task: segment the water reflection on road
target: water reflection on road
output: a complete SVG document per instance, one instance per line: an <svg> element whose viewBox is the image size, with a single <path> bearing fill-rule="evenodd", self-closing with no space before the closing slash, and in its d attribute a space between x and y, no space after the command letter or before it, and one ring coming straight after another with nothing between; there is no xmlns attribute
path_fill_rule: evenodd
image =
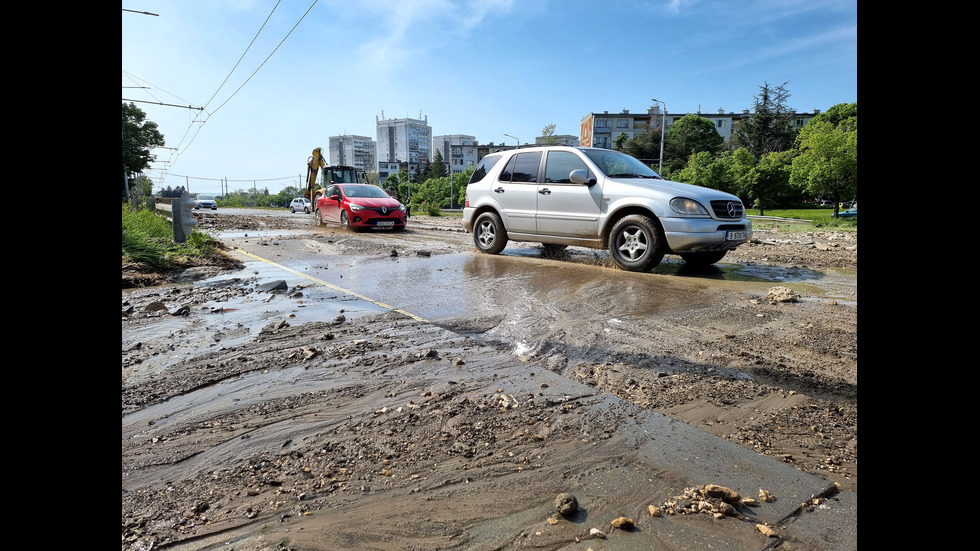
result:
<svg viewBox="0 0 980 551"><path fill-rule="evenodd" d="M723 264L695 270L687 268L679 261L666 260L652 273L635 273L574 260L541 258L541 251L519 249L514 253L493 256L471 253L444 254L427 257L359 257L343 259L324 268L304 267L303 271L333 284L411 312L427 319L512 313L544 308L565 311L574 315L619 313L629 315L655 312L666 309L691 307L707 289L764 290L773 285L791 282L817 282L825 276L822 272L796 268L759 268L737 264Z"/></svg>

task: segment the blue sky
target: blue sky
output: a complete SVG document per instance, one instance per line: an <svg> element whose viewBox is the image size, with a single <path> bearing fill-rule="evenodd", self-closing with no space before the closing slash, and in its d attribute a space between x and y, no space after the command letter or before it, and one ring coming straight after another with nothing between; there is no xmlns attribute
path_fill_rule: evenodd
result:
<svg viewBox="0 0 980 551"><path fill-rule="evenodd" d="M328 146L329 135L352 134L376 138L375 118L427 118L434 135L469 134L483 143L514 143L507 133L531 144L546 125L555 124L555 134L579 135L579 123L589 112L645 112L655 98L665 102L668 114L749 110L761 86L787 83L789 107L804 112L857 101L857 0L122 0L122 99L137 104L165 135L167 149L154 149L157 159L146 173L160 187L185 185L193 193L220 192L220 180L227 177L229 190L264 188L275 194L287 185L300 186L311 150Z"/></svg>

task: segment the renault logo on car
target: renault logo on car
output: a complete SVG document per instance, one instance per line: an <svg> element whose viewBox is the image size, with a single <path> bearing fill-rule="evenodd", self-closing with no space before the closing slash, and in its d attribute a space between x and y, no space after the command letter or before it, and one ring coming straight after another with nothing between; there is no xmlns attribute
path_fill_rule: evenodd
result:
<svg viewBox="0 0 980 551"><path fill-rule="evenodd" d="M386 215L388 211L387 207L382 207L381 212L384 215ZM731 210L731 207L730 208Z"/></svg>

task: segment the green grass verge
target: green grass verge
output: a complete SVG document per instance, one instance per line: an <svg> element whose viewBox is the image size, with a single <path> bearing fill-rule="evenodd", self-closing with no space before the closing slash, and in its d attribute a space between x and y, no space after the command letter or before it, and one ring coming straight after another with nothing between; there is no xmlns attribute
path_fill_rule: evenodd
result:
<svg viewBox="0 0 980 551"><path fill-rule="evenodd" d="M819 208L817 209L766 209L763 214L768 217L787 218L809 222L796 222L776 221L753 219L753 228L762 229L774 229L788 231L811 231L815 229L838 231L857 231L857 218L842 219L832 218L833 208ZM751 216L758 216L762 214L756 209L747 209L747 214Z"/></svg>
<svg viewBox="0 0 980 551"><path fill-rule="evenodd" d="M169 219L162 215L142 207L134 208L127 204L122 204L122 264L136 264L143 265L158 271L164 271L191 266L209 264L217 260L226 259L220 242L204 233L193 231L184 244L173 243L173 228Z"/></svg>

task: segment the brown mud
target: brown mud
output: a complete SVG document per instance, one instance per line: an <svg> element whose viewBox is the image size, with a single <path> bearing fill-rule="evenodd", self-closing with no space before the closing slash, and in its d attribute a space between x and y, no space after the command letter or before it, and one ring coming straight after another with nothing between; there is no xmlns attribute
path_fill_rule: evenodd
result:
<svg viewBox="0 0 980 551"><path fill-rule="evenodd" d="M857 285L848 296L719 293L722 302L651 316L636 349L601 361L541 349L517 360L478 338L501 321L495 317L425 323L391 312L300 324L258 307L250 325L223 322L221 304L252 300L260 295L238 260L191 269L199 275L231 274L237 278L209 285L177 284L182 274L154 274L138 266L123 266L122 435L122 549L141 549L578 549L575 542L589 540L589 523L553 524L555 496L570 491L594 519L627 511L640 523L679 523L679 517L653 520L645 512L692 485L717 481L670 480L662 473L637 472L615 419L592 419L586 404L597 396L614 396L641 409L658 412L832 483L842 491L857 491ZM754 240L728 255L722 262L856 275L857 233L757 231ZM391 249L390 242L333 228L311 228L310 217L246 217L197 212L199 229L255 231L305 229L327 233L339 254L379 254ZM461 251L473 250L457 219L414 217L404 246L428 250L426 235ZM768 536L739 526L729 538L763 548ZM561 385L557 376L589 391L572 397L551 392Z"/></svg>

